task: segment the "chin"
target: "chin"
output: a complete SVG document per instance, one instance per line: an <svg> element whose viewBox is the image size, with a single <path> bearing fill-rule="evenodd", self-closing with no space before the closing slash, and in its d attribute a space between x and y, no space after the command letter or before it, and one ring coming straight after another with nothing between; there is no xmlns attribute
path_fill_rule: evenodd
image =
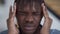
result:
<svg viewBox="0 0 60 34"><path fill-rule="evenodd" d="M28 30L24 31L26 34L33 34L35 31L34 30L26 31Z"/></svg>
<svg viewBox="0 0 60 34"><path fill-rule="evenodd" d="M23 31L26 33L31 34L29 33L34 33L36 31L35 27L25 27Z"/></svg>
<svg viewBox="0 0 60 34"><path fill-rule="evenodd" d="M33 28L34 29L30 28L27 28L23 29L23 32L27 34L32 34L37 30Z"/></svg>

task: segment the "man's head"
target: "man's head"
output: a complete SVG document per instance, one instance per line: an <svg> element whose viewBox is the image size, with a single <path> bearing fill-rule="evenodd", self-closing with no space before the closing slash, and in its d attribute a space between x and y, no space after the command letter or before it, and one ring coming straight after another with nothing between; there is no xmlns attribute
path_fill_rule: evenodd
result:
<svg viewBox="0 0 60 34"><path fill-rule="evenodd" d="M44 1L42 0L17 0L15 1L16 5L16 16L18 24L21 29L24 33L29 33L27 34L32 33L34 33L35 32L38 27L39 29L40 22L43 16L43 13L41 5Z"/></svg>

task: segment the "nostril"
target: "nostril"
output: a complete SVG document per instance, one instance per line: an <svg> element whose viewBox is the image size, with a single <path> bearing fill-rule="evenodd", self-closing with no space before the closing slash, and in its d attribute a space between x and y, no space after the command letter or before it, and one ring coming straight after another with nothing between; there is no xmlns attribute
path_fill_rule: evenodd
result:
<svg viewBox="0 0 60 34"><path fill-rule="evenodd" d="M32 21L26 21L26 23L28 23L32 24L34 22Z"/></svg>
<svg viewBox="0 0 60 34"><path fill-rule="evenodd" d="M27 23L32 23L34 19L33 20L33 16L29 15L30 16L27 16L25 20L26 20Z"/></svg>
<svg viewBox="0 0 60 34"><path fill-rule="evenodd" d="M29 18L27 20L26 18L26 23L33 23L33 19Z"/></svg>
<svg viewBox="0 0 60 34"><path fill-rule="evenodd" d="M25 20L28 22L32 22L33 20L33 18L30 18Z"/></svg>

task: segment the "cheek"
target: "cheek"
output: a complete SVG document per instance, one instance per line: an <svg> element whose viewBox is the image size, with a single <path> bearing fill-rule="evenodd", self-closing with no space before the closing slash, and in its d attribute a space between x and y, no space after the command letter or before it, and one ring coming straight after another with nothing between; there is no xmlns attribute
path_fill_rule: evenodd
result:
<svg viewBox="0 0 60 34"><path fill-rule="evenodd" d="M39 24L40 23L42 18L39 16L35 16L34 19L37 24Z"/></svg>
<svg viewBox="0 0 60 34"><path fill-rule="evenodd" d="M21 25L24 23L24 18L26 17L22 16L16 16L18 24Z"/></svg>

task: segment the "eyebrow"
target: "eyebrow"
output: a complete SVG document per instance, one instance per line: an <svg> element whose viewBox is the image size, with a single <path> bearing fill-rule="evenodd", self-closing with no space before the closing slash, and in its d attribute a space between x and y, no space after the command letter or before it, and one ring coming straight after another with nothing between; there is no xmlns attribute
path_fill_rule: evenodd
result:
<svg viewBox="0 0 60 34"><path fill-rule="evenodd" d="M17 13L28 13L25 11L19 10L21 11L17 11Z"/></svg>
<svg viewBox="0 0 60 34"><path fill-rule="evenodd" d="M17 12L28 12L24 10L19 10L21 9L17 10ZM34 10L31 12L37 12L37 13L42 11L40 10Z"/></svg>

